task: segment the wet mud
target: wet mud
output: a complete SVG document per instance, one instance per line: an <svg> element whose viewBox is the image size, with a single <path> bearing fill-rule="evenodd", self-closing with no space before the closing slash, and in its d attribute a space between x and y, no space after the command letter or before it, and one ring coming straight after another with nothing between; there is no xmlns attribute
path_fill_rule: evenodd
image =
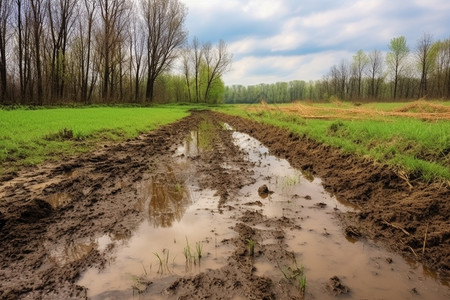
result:
<svg viewBox="0 0 450 300"><path fill-rule="evenodd" d="M106 145L97 151L57 164L48 164L7 177L0 184L0 299L31 298L40 299L86 298L95 299L332 299L339 297L358 299L371 297L403 299L448 299L450 292L448 282L450 259L449 188L438 184L427 184L413 178L408 183L389 168L350 156L302 137L248 120L200 110L178 122L120 144Z"/></svg>

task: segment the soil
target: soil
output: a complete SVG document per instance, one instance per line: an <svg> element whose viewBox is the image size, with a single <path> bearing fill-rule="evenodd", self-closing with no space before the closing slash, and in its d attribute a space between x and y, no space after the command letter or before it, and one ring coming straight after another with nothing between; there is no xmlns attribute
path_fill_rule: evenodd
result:
<svg viewBox="0 0 450 300"><path fill-rule="evenodd" d="M412 179L408 182L386 166L376 164L370 160L346 154L302 136L296 136L286 131L241 118L205 111L195 111L187 118L132 140L113 145L106 145L97 151L59 163L49 163L5 177L0 183L0 299L33 298L86 298L86 288L77 284L81 274L87 269L94 267L101 269L109 261L106 253L97 249L92 241L103 233L122 238L131 235L146 217L136 200L136 184L150 177L169 176L170 170L164 167L172 163L177 145L182 144L187 134L205 121L212 123L214 128L208 151L191 158L194 175L202 189L210 188L217 192L217 212L236 209L228 204L242 187L253 183L251 165L232 142L231 132L222 128L222 121L230 124L233 128L257 138L279 157L286 158L294 167L322 178L324 187L336 196L352 203L360 209L356 212L341 213L342 233L357 239L372 239L412 260L422 262L445 279L450 275L450 191L448 186ZM286 244L286 233L298 227L292 218L270 217L247 207L261 207L263 199L253 199L241 206L232 227L236 235L226 242L234 246L225 266L207 270L196 275L175 278L162 289L161 294L165 299L302 299L304 295L297 283L302 274L295 257ZM285 279L277 281L256 271L254 259L282 266L292 266L283 272ZM332 277L326 288L337 294L350 292L337 277ZM85 240L81 245L73 241ZM234 168L226 167L232 163Z"/></svg>

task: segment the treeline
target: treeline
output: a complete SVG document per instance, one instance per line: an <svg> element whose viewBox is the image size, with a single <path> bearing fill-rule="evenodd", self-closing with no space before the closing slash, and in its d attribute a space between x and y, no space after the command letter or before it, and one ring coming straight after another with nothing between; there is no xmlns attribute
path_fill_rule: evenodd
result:
<svg viewBox="0 0 450 300"><path fill-rule="evenodd" d="M320 80L307 82L303 81L280 82L272 84L262 84L251 86L245 86L237 85L226 88L225 99L226 103L253 103L263 99L268 102L282 103L298 100L315 100L319 101L337 98L344 100L365 101L363 100L377 101L417 99L418 98L450 99L450 39L433 41L431 34L424 34L418 41L413 51L407 44L406 38L402 36L392 39L388 45L389 51L385 54L378 50L367 53L362 50L357 51L351 61L343 60L337 65L332 66L329 72Z"/></svg>
<svg viewBox="0 0 450 300"><path fill-rule="evenodd" d="M212 46L210 42L201 43L195 37L191 43L187 43L188 35L184 25L188 9L178 0L34 0L0 0L0 104L28 104L41 105L69 103L154 102L187 101L199 102L216 101L222 96L225 88L221 78L232 62L224 41ZM179 76L170 71L175 66L183 70Z"/></svg>

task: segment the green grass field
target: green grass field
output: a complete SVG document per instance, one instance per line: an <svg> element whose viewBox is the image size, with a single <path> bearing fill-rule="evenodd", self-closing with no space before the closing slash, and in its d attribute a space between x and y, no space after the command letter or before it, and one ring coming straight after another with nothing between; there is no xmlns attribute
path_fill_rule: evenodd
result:
<svg viewBox="0 0 450 300"><path fill-rule="evenodd" d="M353 153L371 158L379 162L387 164L398 170L402 170L409 175L420 176L426 180L450 180L450 163L449 159L450 143L450 121L443 120L435 121L423 121L419 119L398 117L387 117L382 120L361 119L357 120L303 118L294 114L278 111L255 111L246 106L231 106L218 109L223 112L248 118L261 122L283 128L300 135L305 135L325 144L337 147L348 153ZM389 110L400 105L381 104L372 106L377 108Z"/></svg>
<svg viewBox="0 0 450 300"><path fill-rule="evenodd" d="M72 155L90 150L100 142L122 140L136 136L141 133L155 129L162 125L173 122L188 115L189 106L166 106L168 107L137 108L115 107L80 108L63 108L28 110L23 109L11 110L0 110L0 174L6 171L13 170L25 165L34 165L49 159L59 159L64 155Z"/></svg>

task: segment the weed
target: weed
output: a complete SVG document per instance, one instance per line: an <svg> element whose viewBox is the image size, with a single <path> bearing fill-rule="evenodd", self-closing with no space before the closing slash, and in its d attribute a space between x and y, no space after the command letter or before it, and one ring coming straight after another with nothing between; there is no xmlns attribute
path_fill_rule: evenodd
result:
<svg viewBox="0 0 450 300"><path fill-rule="evenodd" d="M170 273L170 269L168 264L169 262L169 255L170 257L169 250L167 249L163 249L163 257L158 254L159 253L155 253L153 254L157 257L159 266L158 269L157 273L159 274L163 274L165 272ZM145 271L145 268L144 269Z"/></svg>
<svg viewBox="0 0 450 300"><path fill-rule="evenodd" d="M192 264L193 257L192 255L191 248L188 241L187 236L186 239L186 246L184 248L183 253L186 259L186 263L190 265Z"/></svg>
<svg viewBox="0 0 450 300"><path fill-rule="evenodd" d="M52 134L48 134L43 137L45 139L43 140L52 141L58 141L69 140L75 137L74 136L72 129L62 128L64 129L60 129L57 133Z"/></svg>
<svg viewBox="0 0 450 300"><path fill-rule="evenodd" d="M285 176L283 182L283 187L285 188L294 186L298 184L299 180L299 175L297 174L290 176Z"/></svg>
<svg viewBox="0 0 450 300"><path fill-rule="evenodd" d="M182 186L180 183L176 183L175 188L178 194L182 194L183 191Z"/></svg>
<svg viewBox="0 0 450 300"><path fill-rule="evenodd" d="M280 270L283 274L286 279L297 287L302 296L304 296L306 291L306 277L304 274L304 268L302 265L298 265L296 260L294 256L293 261L293 265L291 266L286 266L282 267L278 266Z"/></svg>
<svg viewBox="0 0 450 300"><path fill-rule="evenodd" d="M305 294L306 290L306 275L305 277L304 275L300 277L299 282L299 289L303 296Z"/></svg>
<svg viewBox="0 0 450 300"><path fill-rule="evenodd" d="M158 253L154 253L155 256L157 257L159 265L158 272L156 272L162 274L163 272L163 263L162 259Z"/></svg>
<svg viewBox="0 0 450 300"><path fill-rule="evenodd" d="M255 242L251 239L248 239L247 242L248 247L249 255L253 257L254 255L254 246Z"/></svg>
<svg viewBox="0 0 450 300"><path fill-rule="evenodd" d="M311 182L314 181L314 173L313 175L312 171L308 170L304 170L300 173L302 173L303 177L307 179L307 180Z"/></svg>
<svg viewBox="0 0 450 300"><path fill-rule="evenodd" d="M198 147L204 150L211 150L213 147L213 141L214 139L217 135L217 128L210 119L206 119L199 124L198 141Z"/></svg>
<svg viewBox="0 0 450 300"><path fill-rule="evenodd" d="M202 248L203 246L201 242L196 242L196 251L198 259L200 260L202 256Z"/></svg>

